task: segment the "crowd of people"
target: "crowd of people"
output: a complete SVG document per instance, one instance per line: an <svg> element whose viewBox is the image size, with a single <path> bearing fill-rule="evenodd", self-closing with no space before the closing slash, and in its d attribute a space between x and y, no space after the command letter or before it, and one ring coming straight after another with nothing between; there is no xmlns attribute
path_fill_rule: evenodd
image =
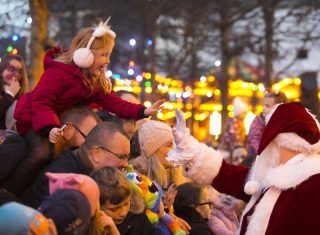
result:
<svg viewBox="0 0 320 235"><path fill-rule="evenodd" d="M28 93L28 82L24 60L18 56L9 56L1 61L0 74L0 234L9 235L35 234L40 235L71 234L78 235L131 234L178 235L191 234L195 235L270 234L275 235L280 234L307 235L320 234L320 205L317 201L320 195L318 187L320 178L320 127L317 119L298 102L287 102L282 93L268 92L263 99L264 111L254 120L248 136L247 158L251 161L245 166L233 165L218 151L198 141L191 135L181 111L176 109L176 127L172 128L166 123L147 119L158 112L165 100L160 100L145 108L133 93L122 91L116 94L112 89L112 84L105 74L115 42L116 35L110 28L108 22L101 22L95 27L81 29L72 40L69 50L51 48L44 57L44 72L37 86ZM235 116L224 128L219 148L230 151L236 148L239 141L244 142L245 136L240 128L242 116L248 107L240 100L234 100Z"/></svg>

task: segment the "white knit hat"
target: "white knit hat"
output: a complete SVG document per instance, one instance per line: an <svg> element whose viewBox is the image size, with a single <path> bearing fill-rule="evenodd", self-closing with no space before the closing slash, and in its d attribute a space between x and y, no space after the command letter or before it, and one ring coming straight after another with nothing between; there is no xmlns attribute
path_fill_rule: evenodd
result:
<svg viewBox="0 0 320 235"><path fill-rule="evenodd" d="M168 142L173 142L173 136L171 127L167 124L163 122L151 120L142 125L139 130L139 143L142 155L146 156L144 157L149 157L157 151L160 147Z"/></svg>

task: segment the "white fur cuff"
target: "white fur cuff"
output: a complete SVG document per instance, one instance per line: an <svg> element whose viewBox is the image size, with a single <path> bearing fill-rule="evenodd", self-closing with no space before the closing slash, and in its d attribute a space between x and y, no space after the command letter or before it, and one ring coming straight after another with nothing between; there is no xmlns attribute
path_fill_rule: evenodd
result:
<svg viewBox="0 0 320 235"><path fill-rule="evenodd" d="M184 166L184 175L189 178L193 180L197 183L204 185L211 185L213 180L217 175L218 174L222 164L223 159L219 152L218 152L212 148L210 148L204 144L202 144L202 143L198 145L199 150L197 155L193 157L192 162L186 166Z"/></svg>

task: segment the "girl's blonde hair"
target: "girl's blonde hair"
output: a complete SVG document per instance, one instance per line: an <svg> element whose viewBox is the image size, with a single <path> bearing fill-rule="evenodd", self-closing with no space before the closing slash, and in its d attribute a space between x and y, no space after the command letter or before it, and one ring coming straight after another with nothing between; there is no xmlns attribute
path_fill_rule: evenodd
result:
<svg viewBox="0 0 320 235"><path fill-rule="evenodd" d="M147 161L146 164L147 168L146 171L146 175L152 180L159 184L161 187L166 189L168 186L168 178L167 173L165 168L157 158L155 155L149 157L145 160Z"/></svg>
<svg viewBox="0 0 320 235"><path fill-rule="evenodd" d="M54 60L67 64L73 64L73 56L75 51L80 48L84 48L87 46L88 42L92 36L95 29L94 27L86 27L88 28L81 29L72 40L69 50L59 56ZM80 69L85 78L84 83L93 93L98 81L100 91L107 94L111 93L111 84L108 79L104 73L100 73L100 77L95 77L91 72L90 68L86 69ZM106 45L110 44L114 45L115 41L113 37L107 33L100 37L95 38L90 48L94 55L96 50L101 48Z"/></svg>
<svg viewBox="0 0 320 235"><path fill-rule="evenodd" d="M170 183L174 182L177 185L190 181L182 175L182 168L181 166L177 168L165 169L165 168L158 159L156 155L157 154L154 154L148 157L142 155L130 161L130 164L133 164L134 168L134 169L147 176L152 180L159 184L163 189L167 189Z"/></svg>

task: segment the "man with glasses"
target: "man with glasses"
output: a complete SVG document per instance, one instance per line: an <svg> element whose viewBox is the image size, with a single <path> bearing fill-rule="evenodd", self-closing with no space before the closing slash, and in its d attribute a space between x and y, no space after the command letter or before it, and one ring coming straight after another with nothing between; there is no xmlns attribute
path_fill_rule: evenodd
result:
<svg viewBox="0 0 320 235"><path fill-rule="evenodd" d="M80 147L80 148L73 151L69 150L65 152L54 162L50 165L39 175L32 188L32 200L28 203L37 208L40 204L42 199L49 194L48 185L48 180L45 174L46 172L59 173L75 173L89 175L93 170L97 170L107 166L111 166L119 168L126 168L128 165L128 158L130 151L130 143L127 134L119 124L111 122L102 122L92 129L86 137L85 142Z"/></svg>
<svg viewBox="0 0 320 235"><path fill-rule="evenodd" d="M0 162L2 163L0 169L0 185L8 191L17 195L17 196L21 196L28 187L31 186L36 177L48 163L44 162L43 166L36 171L34 165L34 159L30 159L26 160L25 157L30 150L30 145L33 145L32 141L29 142L24 140L18 133L11 137L15 142L6 142L0 146ZM60 121L63 123L68 123L64 129L61 137L55 145L55 149L57 153L54 153L52 146L50 146L51 150L47 158L53 160L64 150L70 147L79 147L84 142L86 134L88 134L90 130L94 128L100 120L97 115L86 107L79 106L64 112L60 117ZM31 172L34 172L35 176L33 178Z"/></svg>
<svg viewBox="0 0 320 235"><path fill-rule="evenodd" d="M75 107L69 110L64 112L60 117L60 121L64 124L63 130L61 130L61 136L55 144L55 153L58 157L61 153L69 148L73 148L74 149L79 147L85 140L88 133L101 121L99 117L93 112L87 108L79 106L80 107Z"/></svg>

